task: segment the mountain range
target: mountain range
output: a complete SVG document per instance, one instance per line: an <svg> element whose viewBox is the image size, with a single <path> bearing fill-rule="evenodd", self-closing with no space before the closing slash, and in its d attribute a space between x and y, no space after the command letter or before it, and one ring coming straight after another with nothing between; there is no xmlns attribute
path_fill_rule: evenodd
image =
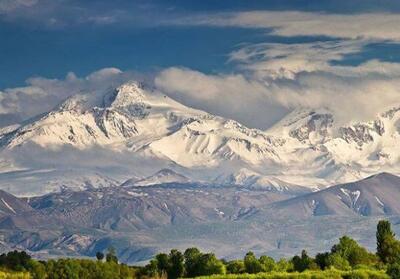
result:
<svg viewBox="0 0 400 279"><path fill-rule="evenodd" d="M389 109L367 122L342 123L336 115L327 109L296 109L266 131L246 127L236 121L191 108L175 101L163 93L137 82L132 81L102 93L80 92L67 99L52 110L19 124L0 129L0 250L24 249L40 258L63 256L94 256L96 252L114 245L121 260L130 263L145 261L157 252L175 248L183 249L192 246L215 252L221 257L230 258L241 256L249 250L278 257L295 254L305 248L313 253L328 249L342 234L349 234L367 247L374 247L373 238L376 221L381 218L391 218L395 230L400 232L400 182L399 173L400 106Z"/></svg>
<svg viewBox="0 0 400 279"><path fill-rule="evenodd" d="M81 92L69 98L52 110L18 125L2 128L0 132L0 188L20 196L40 195L66 188L79 190L119 185L126 181L146 180L155 173L167 169L180 175L169 175L168 182L182 182L182 180L200 183L224 185L232 184L256 188L263 187L276 188L307 187L313 189L321 189L330 185L355 181L383 171L399 173L399 129L400 107L395 107L382 113L369 121L342 125L335 115L327 109L296 109L267 131L246 127L238 122L184 106L158 91L133 81L102 93Z"/></svg>
<svg viewBox="0 0 400 279"><path fill-rule="evenodd" d="M194 245L207 250L215 251L222 257L228 258L242 256L248 249L278 257L296 253L305 248L314 253L330 247L342 234L349 234L371 249L375 245L373 236L377 219L382 218L391 218L396 231L400 231L400 208L398 204L400 197L400 177L385 172L356 182L334 186L314 192L309 189L298 193L260 188L250 189L244 186L217 186L193 183L166 183L143 186L145 184L94 188L78 191L66 189L41 196L26 198L17 197L0 190L0 246L3 250L14 249L25 249L37 257L72 256L94 256L97 251L105 251L110 245L115 247L121 260L125 262L134 263L146 260L159 251L165 251L172 248L184 249Z"/></svg>

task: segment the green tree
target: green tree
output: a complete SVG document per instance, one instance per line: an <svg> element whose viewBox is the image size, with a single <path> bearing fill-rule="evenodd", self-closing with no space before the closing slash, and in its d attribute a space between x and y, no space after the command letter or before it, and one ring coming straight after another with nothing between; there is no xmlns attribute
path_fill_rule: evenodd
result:
<svg viewBox="0 0 400 279"><path fill-rule="evenodd" d="M157 261L156 259L152 259L145 267L140 270L140 275L144 275L150 277L150 278L154 278L158 276L159 276L158 265Z"/></svg>
<svg viewBox="0 0 400 279"><path fill-rule="evenodd" d="M175 249L170 250L169 259L169 267L167 271L168 277L169 279L173 279L181 277L184 275L184 258L183 254L179 251Z"/></svg>
<svg viewBox="0 0 400 279"><path fill-rule="evenodd" d="M344 236L339 239L339 243L333 246L330 253L340 255L343 259L347 260L349 264L353 267L360 264L364 264L367 265L374 262L375 258L373 254L369 253L365 248L360 246L356 241L351 238L347 236Z"/></svg>
<svg viewBox="0 0 400 279"><path fill-rule="evenodd" d="M351 268L351 267L347 259L343 258L339 253L331 253L326 260L326 263L328 267L333 267L340 270L350 270Z"/></svg>
<svg viewBox="0 0 400 279"><path fill-rule="evenodd" d="M400 261L400 242L393 237L394 236L386 235L383 239L381 246L381 251L380 256L379 256L382 261L387 264L392 264Z"/></svg>
<svg viewBox="0 0 400 279"><path fill-rule="evenodd" d="M15 271L24 271L28 269L31 261L31 256L29 255L24 251L20 251L14 250L15 251L11 251L6 254L4 253L0 255L0 266L2 266Z"/></svg>
<svg viewBox="0 0 400 279"><path fill-rule="evenodd" d="M389 278L396 279L400 279L400 264L398 263L393 263L395 264L390 264L387 269L387 271L386 273L391 277Z"/></svg>
<svg viewBox="0 0 400 279"><path fill-rule="evenodd" d="M400 242L395 239L395 235L391 228L390 222L385 220L380 220L377 226L376 238L377 244L377 255L382 262L386 264L389 263L394 263L400 260Z"/></svg>
<svg viewBox="0 0 400 279"><path fill-rule="evenodd" d="M31 260L29 264L29 268L28 269L31 275L32 279L42 279L47 278L46 273L46 269L45 264L35 260Z"/></svg>
<svg viewBox="0 0 400 279"><path fill-rule="evenodd" d="M330 255L329 251L324 253L318 253L315 258L315 259L316 264L321 268L319 269L323 270L329 266L328 259Z"/></svg>
<svg viewBox="0 0 400 279"><path fill-rule="evenodd" d="M208 253L206 254L202 254L199 259L199 271L200 275L225 274L225 267L221 260L218 260L216 257L213 253Z"/></svg>
<svg viewBox="0 0 400 279"><path fill-rule="evenodd" d="M160 275L167 274L170 269L170 265L171 265L169 256L167 254L163 253L158 253L155 258L157 265L158 274Z"/></svg>
<svg viewBox="0 0 400 279"><path fill-rule="evenodd" d="M245 272L246 271L245 268L244 261L242 260L231 260L233 261L229 261L226 265L226 269L227 273L232 274L241 274Z"/></svg>
<svg viewBox="0 0 400 279"><path fill-rule="evenodd" d="M261 264L255 256L253 252L252 253L251 251L247 253L244 258L244 263L246 272L251 274L252 273L258 273L262 271L262 267Z"/></svg>
<svg viewBox="0 0 400 279"><path fill-rule="evenodd" d="M109 247L106 255L106 262L111 262L118 263L118 259L116 255L116 251L114 247Z"/></svg>
<svg viewBox="0 0 400 279"><path fill-rule="evenodd" d="M292 263L283 258L276 262L276 270L282 272L287 272L293 270L293 266Z"/></svg>
<svg viewBox="0 0 400 279"><path fill-rule="evenodd" d="M199 260L202 254L199 249L193 247L185 250L184 254L185 264L185 268L186 276L189 277L195 277L200 275L199 270Z"/></svg>
<svg viewBox="0 0 400 279"><path fill-rule="evenodd" d="M297 255L292 258L293 267L295 271L301 272L307 269L315 269L319 267L315 264L315 263L312 258L308 256L307 252L304 249L299 257L298 255Z"/></svg>
<svg viewBox="0 0 400 279"><path fill-rule="evenodd" d="M96 254L96 256L97 260L102 261L104 258L104 254L102 252L98 251Z"/></svg>
<svg viewBox="0 0 400 279"><path fill-rule="evenodd" d="M273 258L272 258L268 256L264 255L260 257L259 261L262 267L262 271L265 272L270 272L275 270L276 268L276 264Z"/></svg>

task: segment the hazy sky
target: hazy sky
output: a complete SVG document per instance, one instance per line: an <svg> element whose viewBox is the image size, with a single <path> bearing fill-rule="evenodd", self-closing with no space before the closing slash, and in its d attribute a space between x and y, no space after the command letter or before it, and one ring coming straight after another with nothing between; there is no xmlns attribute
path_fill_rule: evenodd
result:
<svg viewBox="0 0 400 279"><path fill-rule="evenodd" d="M369 119L388 108L399 105L400 65L400 2L390 0L304 1L176 1L80 0L0 0L0 127L18 122L48 110L70 95L83 90L105 90L112 84L134 78L145 79L170 96L188 105L237 120L251 127L268 128L288 112L299 107L328 108L336 114L339 121L348 122Z"/></svg>

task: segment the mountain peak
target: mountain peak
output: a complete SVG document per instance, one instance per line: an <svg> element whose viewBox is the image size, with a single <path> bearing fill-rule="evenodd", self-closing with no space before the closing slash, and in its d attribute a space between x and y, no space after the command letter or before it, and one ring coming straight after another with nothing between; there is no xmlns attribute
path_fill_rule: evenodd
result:
<svg viewBox="0 0 400 279"><path fill-rule="evenodd" d="M146 94L144 89L144 85L142 83L134 81L130 81L117 87L113 93L112 96L110 105L113 107L125 107L133 104L142 103L146 100Z"/></svg>
<svg viewBox="0 0 400 279"><path fill-rule="evenodd" d="M70 97L61 104L58 110L63 111L77 111L81 112L89 110L95 108L121 108L128 107L134 104L142 104L146 101L148 93L146 92L142 83L135 81L130 81L123 84L106 92L89 92L81 93L74 95Z"/></svg>
<svg viewBox="0 0 400 279"><path fill-rule="evenodd" d="M305 108L294 110L267 131L270 133L277 134L281 136L293 138L301 142L306 143L304 142L321 143L329 139L334 122L334 117L331 111L327 109L310 109Z"/></svg>

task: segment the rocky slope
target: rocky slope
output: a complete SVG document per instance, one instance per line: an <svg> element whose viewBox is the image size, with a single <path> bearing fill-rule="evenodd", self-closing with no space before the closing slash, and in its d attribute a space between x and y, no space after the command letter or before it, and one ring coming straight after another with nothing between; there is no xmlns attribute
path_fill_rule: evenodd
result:
<svg viewBox="0 0 400 279"><path fill-rule="evenodd" d="M116 248L122 261L131 263L146 260L157 252L173 248L183 249L193 246L197 246L208 251L216 251L220 257L241 257L249 250L278 257L298 253L304 248L314 253L326 250L344 234L350 235L368 247L373 249L375 228L378 219L391 218L395 231L400 231L400 209L397 201L400 199L400 178L387 173L382 173L357 182L339 185L311 193L294 194L286 191L272 191L268 189L233 186L215 186L193 183L171 183L141 186L119 186L79 191L64 190L60 192L29 198L19 198L2 191L0 195L0 244L3 251L10 249L27 249L38 257L67 256L94 256L97 251L105 250L111 245Z"/></svg>
<svg viewBox="0 0 400 279"><path fill-rule="evenodd" d="M279 210L280 214L294 215L304 217L330 215L338 215L345 216L358 215L365 216L400 215L400 205L397 200L400 196L400 177L387 173L381 173L356 182L338 185L323 190L280 202L274 205L273 209Z"/></svg>

